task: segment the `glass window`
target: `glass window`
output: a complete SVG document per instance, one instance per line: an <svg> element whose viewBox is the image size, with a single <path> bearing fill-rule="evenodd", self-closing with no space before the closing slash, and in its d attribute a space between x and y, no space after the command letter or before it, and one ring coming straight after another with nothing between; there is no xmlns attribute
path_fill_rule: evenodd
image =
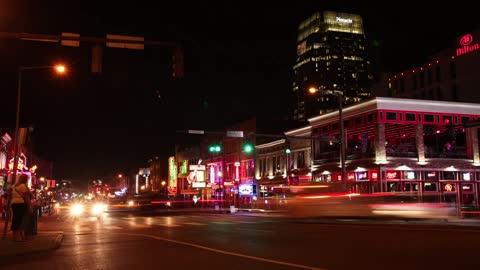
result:
<svg viewBox="0 0 480 270"><path fill-rule="evenodd" d="M438 180L438 172L434 171L426 171L428 172L424 172L424 180Z"/></svg>
<svg viewBox="0 0 480 270"><path fill-rule="evenodd" d="M424 191L429 192L433 192L437 191L437 184L435 183L428 182L423 184L424 186Z"/></svg>
<svg viewBox="0 0 480 270"><path fill-rule="evenodd" d="M329 132L328 131L328 126L323 126L322 128L322 132L325 133Z"/></svg>
<svg viewBox="0 0 480 270"><path fill-rule="evenodd" d="M442 178L440 179L445 180L457 180L456 174L458 173L454 172L442 172Z"/></svg>
<svg viewBox="0 0 480 270"><path fill-rule="evenodd" d="M361 124L363 121L363 117L358 117L355 119L355 123L357 124Z"/></svg>
<svg viewBox="0 0 480 270"><path fill-rule="evenodd" d="M415 121L415 114L413 113L406 113L406 120L409 121Z"/></svg>
<svg viewBox="0 0 480 270"><path fill-rule="evenodd" d="M428 92L428 99L434 100L435 99L434 94L434 89L432 88L430 88Z"/></svg>
<svg viewBox="0 0 480 270"><path fill-rule="evenodd" d="M436 81L439 82L441 81L441 76L440 67L441 66L437 65L435 71L435 76L436 74L435 78L436 76Z"/></svg>
<svg viewBox="0 0 480 270"><path fill-rule="evenodd" d="M458 101L458 90L457 85L453 84L455 85L452 85L452 100L454 101Z"/></svg>
<svg viewBox="0 0 480 270"><path fill-rule="evenodd" d="M456 186L455 184L447 183L446 184L442 184L442 191L447 192L455 192L456 190Z"/></svg>
<svg viewBox="0 0 480 270"><path fill-rule="evenodd" d="M462 116L461 119L462 123L468 122L470 119L470 117L466 117Z"/></svg>
<svg viewBox="0 0 480 270"><path fill-rule="evenodd" d="M432 68L429 68L427 71L427 78L428 84L432 84L433 77Z"/></svg>
<svg viewBox="0 0 480 270"><path fill-rule="evenodd" d="M443 95L442 91L440 87L437 87L436 91L437 93L437 99L439 100L443 100Z"/></svg>
<svg viewBox="0 0 480 270"><path fill-rule="evenodd" d="M332 130L338 130L338 123L333 123L332 126Z"/></svg>
<svg viewBox="0 0 480 270"><path fill-rule="evenodd" d="M461 180L466 181L472 181L473 179L473 173L471 172L462 172L460 173L461 179Z"/></svg>
<svg viewBox="0 0 480 270"><path fill-rule="evenodd" d="M424 121L427 122L434 122L434 115L424 115Z"/></svg>
<svg viewBox="0 0 480 270"><path fill-rule="evenodd" d="M473 191L473 185L471 184L463 184L461 185L462 187L462 191L467 191L465 192L472 191Z"/></svg>
<svg viewBox="0 0 480 270"><path fill-rule="evenodd" d="M418 179L417 178L417 172L413 171L405 171L403 175L403 179L408 180Z"/></svg>
<svg viewBox="0 0 480 270"><path fill-rule="evenodd" d="M418 86L417 83L417 76L415 73L412 77L412 86L413 90L416 90Z"/></svg>
<svg viewBox="0 0 480 270"><path fill-rule="evenodd" d="M451 79L456 79L456 62L452 61L450 64L450 75Z"/></svg>
<svg viewBox="0 0 480 270"><path fill-rule="evenodd" d="M396 113L394 112L387 112L386 115L386 119L389 120L396 120Z"/></svg>
<svg viewBox="0 0 480 270"><path fill-rule="evenodd" d="M400 83L400 90L402 93L405 92L405 85L404 78L401 78Z"/></svg>
<svg viewBox="0 0 480 270"><path fill-rule="evenodd" d="M367 117L368 122L372 122L374 118L374 114L372 113L373 114L369 114Z"/></svg>
<svg viewBox="0 0 480 270"><path fill-rule="evenodd" d="M419 75L420 84L420 88L424 88L424 72L421 72Z"/></svg>

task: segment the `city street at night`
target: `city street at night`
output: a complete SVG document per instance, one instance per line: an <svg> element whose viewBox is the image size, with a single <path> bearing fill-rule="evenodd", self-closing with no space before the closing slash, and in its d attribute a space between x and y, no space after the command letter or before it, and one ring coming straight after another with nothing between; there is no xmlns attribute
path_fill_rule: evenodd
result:
<svg viewBox="0 0 480 270"><path fill-rule="evenodd" d="M469 269L480 268L480 262L471 259L472 253L480 247L480 228L468 225L449 225L443 221L429 222L326 220L299 220L267 216L249 216L241 213L233 214L208 214L204 213L144 215L124 213L106 217L102 220L89 219L73 221L63 216L59 219L48 217L40 221L39 228L44 231L65 231L63 245L54 251L3 259L1 269L193 269L373 269Z"/></svg>

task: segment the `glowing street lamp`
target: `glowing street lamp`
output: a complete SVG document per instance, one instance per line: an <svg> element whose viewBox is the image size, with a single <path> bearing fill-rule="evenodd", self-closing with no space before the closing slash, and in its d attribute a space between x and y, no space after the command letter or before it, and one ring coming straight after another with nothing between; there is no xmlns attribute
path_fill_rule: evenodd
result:
<svg viewBox="0 0 480 270"><path fill-rule="evenodd" d="M17 72L18 76L17 91L16 118L16 119L13 149L14 155L14 160L12 176L12 186L16 183L17 172L19 156L19 147L20 149L19 140L20 109L21 99L22 81L22 77L23 71L33 70L37 70L54 69L57 74L64 74L66 71L66 66L58 64L60 65L48 66L31 66L27 67L23 66L19 66ZM9 218L11 213L10 210L7 210L7 216L6 220L4 224L3 238L6 239ZM9 207L11 204L11 197L10 195L7 204Z"/></svg>
<svg viewBox="0 0 480 270"><path fill-rule="evenodd" d="M309 93L313 94L317 92L318 92L318 88L311 86L313 87L311 87L308 89Z"/></svg>

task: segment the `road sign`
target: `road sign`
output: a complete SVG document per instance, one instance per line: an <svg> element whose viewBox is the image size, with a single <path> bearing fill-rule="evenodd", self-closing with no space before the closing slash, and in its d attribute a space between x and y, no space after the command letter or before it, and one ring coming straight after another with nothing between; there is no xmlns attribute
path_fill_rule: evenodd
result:
<svg viewBox="0 0 480 270"><path fill-rule="evenodd" d="M130 36L117 35L107 34L106 37L107 40L118 40L118 42L107 41L106 46L109 47L121 48L132 49L143 50L144 48L144 38L142 37ZM124 42L121 41L134 41L141 42L143 43L135 44Z"/></svg>
<svg viewBox="0 0 480 270"><path fill-rule="evenodd" d="M80 34L76 33L74 33L62 32L61 34L62 38L61 43L62 46L67 46L78 47L80 46L80 42L78 39L80 38ZM77 40L69 40L69 38L74 38Z"/></svg>
<svg viewBox="0 0 480 270"><path fill-rule="evenodd" d="M226 136L229 137L233 137L242 138L243 136L243 131L227 131Z"/></svg>

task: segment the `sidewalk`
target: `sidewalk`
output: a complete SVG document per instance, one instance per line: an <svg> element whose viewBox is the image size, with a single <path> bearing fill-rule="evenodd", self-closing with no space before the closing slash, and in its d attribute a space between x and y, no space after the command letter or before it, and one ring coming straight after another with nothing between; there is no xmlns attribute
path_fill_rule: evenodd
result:
<svg viewBox="0 0 480 270"><path fill-rule="evenodd" d="M51 250L58 248L61 244L63 240L63 232L39 232L33 239L22 242L16 242L11 239L11 234L7 235L7 239L0 239L0 258L10 256L29 254L34 253Z"/></svg>

